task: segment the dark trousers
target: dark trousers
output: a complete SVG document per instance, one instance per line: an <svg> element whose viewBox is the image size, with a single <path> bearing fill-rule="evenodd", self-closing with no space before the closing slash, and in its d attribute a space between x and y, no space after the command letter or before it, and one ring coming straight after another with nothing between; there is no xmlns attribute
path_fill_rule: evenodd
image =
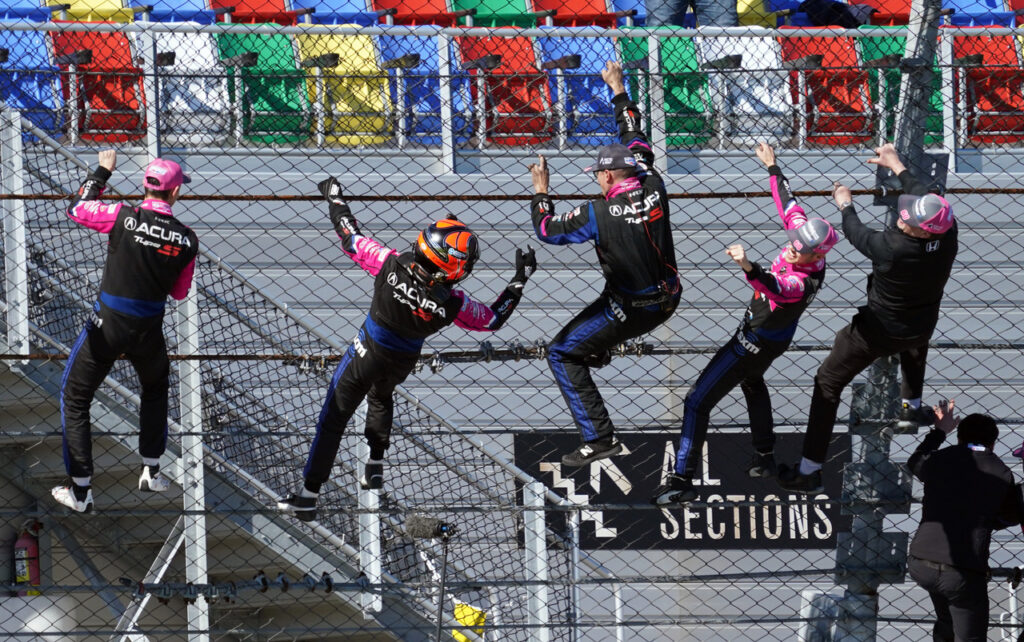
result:
<svg viewBox="0 0 1024 642"><path fill-rule="evenodd" d="M878 358L899 354L902 375L901 392L904 399L916 399L922 395L930 335L911 338L895 338L887 336L876 328L863 311L854 316L852 322L837 333L832 350L819 368L815 376L807 431L804 442L803 457L815 462L824 462L836 419L842 391L859 374Z"/></svg>
<svg viewBox="0 0 1024 642"><path fill-rule="evenodd" d="M333 375L316 427L316 434L304 470L304 478L317 486L326 482L340 446L340 442L347 424L363 399L367 400L365 435L372 451L385 452L389 446L394 414L393 392L396 386L405 380L419 357L419 353L399 353L381 348L367 338L364 330L360 329L358 336L346 352Z"/></svg>
<svg viewBox="0 0 1024 642"><path fill-rule="evenodd" d="M932 563L910 556L908 560L908 570L912 578L929 593L936 612L936 622L933 628L933 639L937 642L973 642L986 640L989 614L988 588L986 574L980 571L961 570L951 566Z"/></svg>
<svg viewBox="0 0 1024 642"><path fill-rule="evenodd" d="M675 303L668 310L627 307L620 305L603 296L590 304L563 328L550 344L548 360L552 372L575 422L585 442L611 437L614 429L602 398L591 375L589 363L593 363L595 355L601 356L614 346L649 332L666 321L674 311Z"/></svg>
<svg viewBox="0 0 1024 642"><path fill-rule="evenodd" d="M790 342L771 342L759 340L756 334L740 329L714 356L687 393L684 404L684 413L674 472L690 478L699 469L711 411L736 385L740 385L746 400L753 444L757 452L773 451L775 440L770 396L763 375L777 357L784 353ZM739 340L742 332L744 341Z"/></svg>
<svg viewBox="0 0 1024 642"><path fill-rule="evenodd" d="M87 477L93 474L90 409L95 393L119 357L123 354L129 359L138 375L141 386L139 424L139 451L142 457L159 458L166 448L167 428L169 362L162 330L162 318L135 318L108 312L89 321L73 345L62 377L60 406L63 435L63 453L67 474L72 477Z"/></svg>

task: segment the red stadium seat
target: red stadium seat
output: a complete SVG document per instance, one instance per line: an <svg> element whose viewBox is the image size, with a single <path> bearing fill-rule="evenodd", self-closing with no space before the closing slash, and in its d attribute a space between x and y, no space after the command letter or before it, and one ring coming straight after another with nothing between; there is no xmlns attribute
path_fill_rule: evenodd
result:
<svg viewBox="0 0 1024 642"><path fill-rule="evenodd" d="M1020 43L1014 36L979 36L958 36L954 38L953 53L956 73L954 87L955 98L962 114L961 133L972 141L982 143L999 143L1018 142L1024 139L1024 70L1021 66Z"/></svg>
<svg viewBox="0 0 1024 642"><path fill-rule="evenodd" d="M82 139L99 142L115 142L139 139L145 134L145 100L142 81L142 70L134 64L129 42L124 33L52 32L55 59L61 69L63 97L75 118L68 118L69 127L74 127Z"/></svg>
<svg viewBox="0 0 1024 642"><path fill-rule="evenodd" d="M522 145L535 144L549 139L552 135L553 121L548 76L538 68L531 39L523 37L510 38L494 37L462 37L457 39L463 67L472 74L471 93L474 104L483 106L485 114L485 135L488 142L504 145ZM496 65L494 56L500 56L500 61Z"/></svg>
<svg viewBox="0 0 1024 642"><path fill-rule="evenodd" d="M909 21L911 5L911 0L851 0L850 4L866 4L878 10L872 14L871 21L871 25L890 26L907 25Z"/></svg>
<svg viewBox="0 0 1024 642"><path fill-rule="evenodd" d="M633 12L627 11L616 12L605 0L533 0L533 10L538 12L553 10L557 12L553 18L554 25L572 27L595 26L610 28L616 28L619 18Z"/></svg>
<svg viewBox="0 0 1024 642"><path fill-rule="evenodd" d="M291 11L286 6L284 0L210 0L212 10L234 8L224 20L236 23L275 23L288 26L297 24L299 17L309 12L305 11Z"/></svg>
<svg viewBox="0 0 1024 642"><path fill-rule="evenodd" d="M854 38L845 37L820 36L816 37L780 37L783 61L793 68L790 74L791 93L795 104L804 106L799 115L803 121L801 131L807 142L828 145L851 145L867 142L873 137L876 118L870 96L867 71L859 66ZM816 27L782 27L795 32L821 31Z"/></svg>
<svg viewBox="0 0 1024 642"><path fill-rule="evenodd" d="M377 11L395 8L396 12L392 18L393 24L412 25L426 25L430 24L449 27L458 25L458 19L466 12L452 12L445 0L373 0L373 9Z"/></svg>

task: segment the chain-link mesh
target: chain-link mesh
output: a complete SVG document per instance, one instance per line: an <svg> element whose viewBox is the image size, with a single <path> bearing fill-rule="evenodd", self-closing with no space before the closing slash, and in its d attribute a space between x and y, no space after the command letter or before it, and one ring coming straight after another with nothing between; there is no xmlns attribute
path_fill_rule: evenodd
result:
<svg viewBox="0 0 1024 642"><path fill-rule="evenodd" d="M1013 12L965 7L944 14L932 63L905 55L910 7L877 7L873 27L823 32L793 6L740 7L741 29L658 32L644 29L645 7L542 6L498 3L382 6L171 2L143 11L74 2L66 14L13 4L0 19L0 84L11 121L3 127L4 283L2 438L7 596L0 601L0 631L12 639L427 639L436 633L457 639L832 639L928 639L935 616L928 595L905 574L907 539L920 521L920 502L885 486L868 508L842 469L855 470L871 447L889 448L896 466L878 469L894 485L921 436L892 433L892 415L859 412L848 389L825 467L825 493L805 498L748 475L750 419L739 388L715 407L695 503L659 510L647 502L674 457L685 393L741 320L751 292L723 248L741 241L751 257L769 263L785 240L755 143L770 142L806 211L840 224L830 193L833 179L850 184L862 217L884 226L886 195L877 185L870 149L916 126L959 221L961 246L931 346L925 401L954 396L961 409L991 413L1004 429L996 453L1007 461L1024 411L1016 394L1021 346L1014 211L1024 128L1023 72ZM358 489L366 452L360 413L351 423L312 524L277 514L275 500L297 489L332 373L367 314L373 281L341 252L314 184L335 174L365 234L402 252L429 221L455 213L479 235L484 250L465 293L488 306L513 274L515 248L538 244L529 219L529 162L547 155L557 213L596 196L596 185L580 171L618 134L602 69L608 59L621 62L667 185L683 296L676 314L660 328L613 350L611 363L593 372L626 451L577 471L559 462L580 440L544 357L550 340L603 289L595 255L587 245L539 246L539 268L513 318L493 336L450 328L428 339L418 368L399 389L383 492ZM119 360L93 405L96 513L79 516L53 503L48 489L63 479L60 394L64 361L91 312L107 251L105 238L70 221L62 211L103 148L120 152L105 202L139 203L141 170L155 154L178 160L194 178L173 210L201 239L192 298L168 307L163 329L171 358L170 440L162 468L175 483L167 495L137 493L139 382L130 363ZM829 254L826 286L803 316L794 343L768 371L779 462L797 461L815 370L864 298L868 261L845 241ZM1020 631L1014 527L994 535L990 635L1014 639ZM409 517L419 512L457 527L451 540L410 538ZM921 123L902 122L907 93L924 96ZM853 387L887 392L886 371ZM129 24L82 28L82 20ZM198 325L199 340L189 340L187 319Z"/></svg>

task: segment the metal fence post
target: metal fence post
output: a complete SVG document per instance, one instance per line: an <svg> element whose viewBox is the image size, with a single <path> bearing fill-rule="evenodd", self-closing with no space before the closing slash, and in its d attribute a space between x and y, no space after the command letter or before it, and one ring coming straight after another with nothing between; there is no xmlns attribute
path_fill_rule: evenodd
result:
<svg viewBox="0 0 1024 642"><path fill-rule="evenodd" d="M380 507L380 490L363 490L357 481L357 490L359 513L359 546L360 568L371 585L379 586L382 582L382 557ZM383 594L378 591L361 593L361 602L364 609L379 613L383 607ZM367 460L370 452L369 445L361 440L357 451L359 462L357 462L357 474L359 464ZM367 406L365 399L360 405L352 421L354 425L364 424Z"/></svg>
<svg viewBox="0 0 1024 642"><path fill-rule="evenodd" d="M548 604L549 594L547 583L549 579L549 572L547 555L546 522L544 509L546 492L544 484L539 482L524 484L523 491L524 518L525 562L528 601L527 605L528 622L531 627L530 639L539 642L546 642L551 639L551 632L548 626L550 621Z"/></svg>
<svg viewBox="0 0 1024 642"><path fill-rule="evenodd" d="M451 51L452 37L444 34L437 35L439 62L439 69L440 109L442 129L441 138L441 159L444 172L451 174L455 174L455 162L453 108L452 101L453 81Z"/></svg>
<svg viewBox="0 0 1024 642"><path fill-rule="evenodd" d="M11 352L27 354L29 350L28 271L28 262L26 246L26 201L18 199L6 199L2 201L4 245L4 295L7 306L7 345ZM0 172L0 192L11 194L21 194L25 193L24 174L24 153L21 135L21 116L18 111L6 108L0 103L0 158L2 165Z"/></svg>
<svg viewBox="0 0 1024 642"><path fill-rule="evenodd" d="M208 583L205 508L205 492L202 430L203 426L201 369L198 361L186 359L180 362L179 371L181 425L185 432L181 437L183 502L185 518L185 553L187 581L197 585ZM195 284L179 306L179 348L182 354L195 355L200 353L199 311ZM204 596L200 595L187 607L189 642L209 642L209 606Z"/></svg>
<svg viewBox="0 0 1024 642"><path fill-rule="evenodd" d="M663 174L667 172L668 165L667 152L667 130L665 104L664 75L661 64L661 42L659 36L651 35L648 39L648 49L649 57L648 61L649 79L648 88L650 99L651 141L655 168Z"/></svg>

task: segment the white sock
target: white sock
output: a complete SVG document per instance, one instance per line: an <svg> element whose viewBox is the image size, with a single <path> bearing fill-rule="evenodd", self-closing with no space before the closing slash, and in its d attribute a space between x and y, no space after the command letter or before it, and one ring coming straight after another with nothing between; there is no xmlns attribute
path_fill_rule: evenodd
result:
<svg viewBox="0 0 1024 642"><path fill-rule="evenodd" d="M314 498L314 499L318 497L318 493L315 493L303 487L299 494L300 497L309 498Z"/></svg>
<svg viewBox="0 0 1024 642"><path fill-rule="evenodd" d="M76 485L83 487L87 487L91 486L91 477L87 476L88 477L72 477L72 482Z"/></svg>
<svg viewBox="0 0 1024 642"><path fill-rule="evenodd" d="M905 406L908 406L914 409L920 409L922 402L922 398L917 398L915 399L903 399L902 402Z"/></svg>
<svg viewBox="0 0 1024 642"><path fill-rule="evenodd" d="M802 457L800 464L799 469L800 474L805 475L809 475L822 469L822 464Z"/></svg>

